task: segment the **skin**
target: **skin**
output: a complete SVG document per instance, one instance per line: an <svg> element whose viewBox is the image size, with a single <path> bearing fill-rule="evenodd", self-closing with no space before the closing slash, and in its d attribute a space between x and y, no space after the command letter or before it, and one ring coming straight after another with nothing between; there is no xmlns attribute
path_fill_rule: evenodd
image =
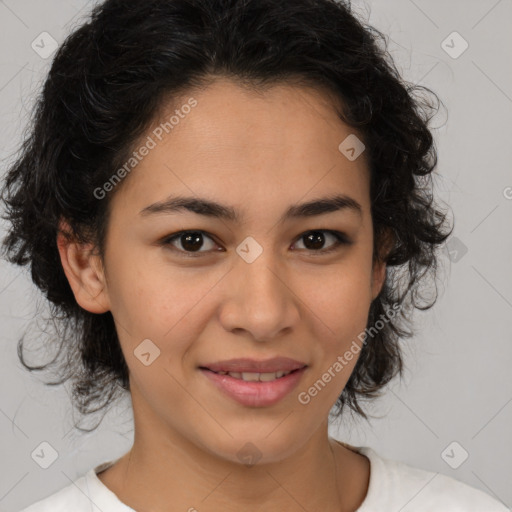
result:
<svg viewBox="0 0 512 512"><path fill-rule="evenodd" d="M357 354L306 406L298 402L297 394L310 388L365 329L370 304L382 288L385 276L385 262L372 263L373 234L370 209L369 174L365 154L350 162L337 148L353 130L339 120L327 91L286 83L257 94L221 77L205 89L193 91L197 106L146 156L110 197L112 210L107 236L105 259L103 266L92 246L69 242L61 235L57 238L62 264L79 305L95 314L111 310L129 369L135 431L133 447L118 463L98 476L122 501L138 511L252 511L355 510L367 495L370 467L368 459L328 437L328 413L346 384L357 361ZM297 388L275 405L267 407L245 407L218 391L200 371L197 366L240 356L262 360L277 356L291 357L309 365ZM142 216L138 213L146 206L176 194L203 196L238 209L243 222L235 223L186 212ZM360 202L362 215L346 210L278 223L279 216L291 205L327 196L340 192ZM304 239L309 230L340 230L354 242L322 256ZM188 257L179 239L164 247L157 241L182 230L206 231L199 258ZM160 356L147 367L133 354L136 347L147 337L159 348ZM235 252L238 245L250 235L264 250L250 265ZM247 468L236 455L247 442L254 443L262 457L257 464ZM326 232L322 248L333 246L336 240ZM164 119L173 114L175 108L161 114Z"/></svg>

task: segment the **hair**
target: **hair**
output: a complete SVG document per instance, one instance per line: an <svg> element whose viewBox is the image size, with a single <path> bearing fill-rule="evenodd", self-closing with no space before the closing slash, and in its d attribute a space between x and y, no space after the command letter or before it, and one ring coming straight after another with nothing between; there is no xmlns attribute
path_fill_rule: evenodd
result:
<svg viewBox="0 0 512 512"><path fill-rule="evenodd" d="M441 102L435 93L424 86L411 84L402 78L388 50L386 36L354 15L350 2L328 0L107 0L94 7L88 19L69 35L57 51L14 162L9 167L1 194L9 227L1 248L9 262L22 266L30 265L32 282L45 294L57 336L48 341L59 343L55 358L44 365L31 366L24 360L22 336L17 345L19 360L28 371L56 368L57 381L45 384L60 385L72 378L73 405L85 416L106 408L129 389L128 373L111 312L92 314L79 306L64 273L56 243L61 219L67 221L73 240L94 244L103 259L111 197L118 189L99 201L93 191L107 182L129 157L135 145L161 113L162 107L195 88L205 88L217 78L228 78L257 90L280 84L302 84L331 91L341 102L340 118L361 135L370 172L370 195L374 238L373 259L384 258L387 264L385 285L370 306L367 326L374 329L361 348L360 357L336 405L339 417L346 406L368 420L359 400L374 399L388 382L404 370L400 339L413 336L411 317L415 309L426 310L437 301L437 285L433 299L425 301L419 284L430 285L436 281L437 247L452 233L445 224L447 215L434 203L432 173L437 164L437 151L429 125ZM392 234L392 243L383 254L385 234ZM400 312L389 319L388 312L398 304ZM375 323L385 316L382 328L376 330Z"/></svg>

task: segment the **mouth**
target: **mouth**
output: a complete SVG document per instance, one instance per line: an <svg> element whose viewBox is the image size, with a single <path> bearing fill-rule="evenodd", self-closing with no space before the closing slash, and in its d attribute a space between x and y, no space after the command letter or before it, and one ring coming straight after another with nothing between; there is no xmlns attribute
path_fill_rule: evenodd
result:
<svg viewBox="0 0 512 512"><path fill-rule="evenodd" d="M309 365L287 358L276 358L271 360L263 361L244 359L239 359L210 364L198 368L211 384L223 394L242 405L249 407L268 407L276 404L292 392L298 385Z"/></svg>
<svg viewBox="0 0 512 512"><path fill-rule="evenodd" d="M269 382L280 379L295 372L299 371L306 366L298 369L287 371L282 370L274 372L242 372L214 371L208 368L204 367L200 367L201 370L209 371L218 375L228 376L235 379L240 380L247 382Z"/></svg>
<svg viewBox="0 0 512 512"><path fill-rule="evenodd" d="M264 360L259 360L247 358L241 358L233 359L211 363L201 365L200 368L209 370L215 373L226 375L229 374L236 378L243 378L242 375L248 376L243 380L256 380L255 375L262 375L267 379L272 380L275 378L279 378L293 371L307 367L306 363L286 357L273 357L275 358ZM274 373L278 377L272 376Z"/></svg>

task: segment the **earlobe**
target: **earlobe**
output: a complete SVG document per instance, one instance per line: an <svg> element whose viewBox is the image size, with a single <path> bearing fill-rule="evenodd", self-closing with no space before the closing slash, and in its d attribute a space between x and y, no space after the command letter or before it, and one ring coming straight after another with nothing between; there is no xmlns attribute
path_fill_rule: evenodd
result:
<svg viewBox="0 0 512 512"><path fill-rule="evenodd" d="M93 244L82 244L72 238L70 226L62 220L57 236L57 244L63 269L74 294L77 303L84 309L90 312L99 314L111 310L108 298L104 273L99 256L95 253Z"/></svg>

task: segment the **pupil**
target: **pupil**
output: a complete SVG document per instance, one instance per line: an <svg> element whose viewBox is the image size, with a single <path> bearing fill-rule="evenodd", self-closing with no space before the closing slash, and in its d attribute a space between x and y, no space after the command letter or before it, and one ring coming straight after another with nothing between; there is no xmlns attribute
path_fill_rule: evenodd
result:
<svg viewBox="0 0 512 512"><path fill-rule="evenodd" d="M309 234L305 236L307 237L305 237L307 241L312 242L313 247L309 247L312 248L317 249L321 249L323 245L324 241L324 237L322 233L320 232L312 232ZM306 242L306 248L308 244Z"/></svg>
<svg viewBox="0 0 512 512"><path fill-rule="evenodd" d="M195 233L185 234L181 238L182 242L182 246L187 250L193 251L197 251L201 247L202 243L202 237L201 233L193 232Z"/></svg>

